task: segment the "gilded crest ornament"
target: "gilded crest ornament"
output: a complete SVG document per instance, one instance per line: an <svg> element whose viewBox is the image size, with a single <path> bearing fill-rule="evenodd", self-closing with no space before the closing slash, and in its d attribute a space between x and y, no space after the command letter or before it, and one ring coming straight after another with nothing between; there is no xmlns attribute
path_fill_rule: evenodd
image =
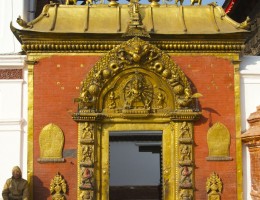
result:
<svg viewBox="0 0 260 200"><path fill-rule="evenodd" d="M120 74L126 78L136 73L140 75L133 76L133 79L139 79L139 83L145 82L145 88L149 85L155 85L157 88L149 86L153 93L154 94L146 92L148 95L145 100L145 109L149 107L154 108L161 109L171 105L175 109L185 109L192 108L193 106L194 99L201 97L199 93L192 94L189 82L181 70L172 60L169 56L156 47L147 42L136 37L116 47L103 57L96 64L90 72L89 76L83 82L80 96L74 100L79 102L79 112L96 112L105 109L114 109L116 108L119 113L124 109L133 105L128 105L117 103L118 101L122 101L125 99L131 104L131 98L134 97L121 96L120 93L126 94L126 90L132 86L129 85L121 79L114 79ZM114 84L118 89L104 93L103 87L109 84ZM158 86L164 84L171 88L168 92L161 90ZM175 99L168 99L171 92ZM105 99L99 99L101 94ZM142 69L142 71L136 69L138 68ZM122 86L117 86L118 84L122 84ZM157 83L153 82L157 79ZM141 82L140 77L143 77ZM126 87L125 90L121 87ZM158 82L159 80L164 82ZM101 102L106 101L107 103Z"/></svg>
<svg viewBox="0 0 260 200"><path fill-rule="evenodd" d="M130 17L129 26L128 26L126 31L123 35L123 37L131 36L131 37L135 36L142 37L146 37L150 38L150 36L143 26L142 19L139 10L140 3L139 5L139 0L130 0L129 11Z"/></svg>
<svg viewBox="0 0 260 200"><path fill-rule="evenodd" d="M221 198L222 187L223 188L222 182L221 180L215 172L213 172L209 178L207 178L206 186L206 190L208 195L208 200L220 200Z"/></svg>
<svg viewBox="0 0 260 200"><path fill-rule="evenodd" d="M50 188L50 192L52 196L52 200L66 200L65 195L67 191L67 186L65 181L59 173L58 172L52 180L51 179Z"/></svg>

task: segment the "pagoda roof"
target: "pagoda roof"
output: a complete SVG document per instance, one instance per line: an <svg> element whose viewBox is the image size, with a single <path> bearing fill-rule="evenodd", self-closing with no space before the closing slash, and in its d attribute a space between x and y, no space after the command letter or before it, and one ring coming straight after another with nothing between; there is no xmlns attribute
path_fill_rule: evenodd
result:
<svg viewBox="0 0 260 200"><path fill-rule="evenodd" d="M139 20L139 24L152 40L218 40L244 40L248 32L244 23L237 23L227 16L222 7L218 6L214 3L207 5L182 6L176 5L161 5L156 7L146 4L138 4L138 9L133 15L133 9L131 4L119 4L116 6L110 6L106 4L95 4L90 6L86 5L64 5L51 3L45 6L41 14L35 19L28 23L19 18L17 21L23 28L22 29L14 28L11 23L11 28L17 38L20 42L29 44L32 41L46 40L65 41L73 39L78 41L93 40L99 41L103 40L118 41L126 40L122 37L127 32L129 25L134 24ZM140 19L136 18L138 14ZM132 36L141 36L137 34Z"/></svg>

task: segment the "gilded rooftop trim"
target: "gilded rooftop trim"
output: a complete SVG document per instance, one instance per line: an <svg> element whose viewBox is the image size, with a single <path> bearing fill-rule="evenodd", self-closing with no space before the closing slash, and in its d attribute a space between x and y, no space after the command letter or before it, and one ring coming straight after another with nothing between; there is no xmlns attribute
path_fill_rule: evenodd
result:
<svg viewBox="0 0 260 200"><path fill-rule="evenodd" d="M69 5L49 4L44 7L42 14L34 20L28 23L19 23L25 28L21 29L31 32L68 33L110 34L124 34L126 31L130 20L129 11L129 5L123 5L121 4L116 7L110 7L104 4L99 4L90 6L74 5ZM149 5L140 5L139 10L144 28L151 34L165 34L170 35L193 34L223 34L243 32L247 32L240 24L229 18L221 7L211 4L212 5L198 6L188 6L166 5L162 5L158 7L152 7Z"/></svg>

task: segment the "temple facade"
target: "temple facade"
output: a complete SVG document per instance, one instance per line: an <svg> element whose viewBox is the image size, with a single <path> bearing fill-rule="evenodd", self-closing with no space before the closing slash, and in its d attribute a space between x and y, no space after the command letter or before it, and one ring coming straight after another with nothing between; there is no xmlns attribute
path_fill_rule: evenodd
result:
<svg viewBox="0 0 260 200"><path fill-rule="evenodd" d="M156 0L147 5L134 1L127 4L118 4L115 0L107 4L88 2L84 5L76 5L69 1L65 4L52 2L44 6L38 17L32 20L24 16L12 21L11 30L21 45L22 53L11 55L2 55L4 66L1 70L2 81L1 100L6 107L2 107L3 114L1 124L2 142L11 144L2 149L3 160L7 163L2 182L7 178L12 165L20 165L30 184L31 199L48 199L192 199L250 199L251 184L249 154L241 139L241 133L249 128L246 122L247 117L255 110L260 101L254 94L259 87L259 57L241 56L246 39L250 35L248 19L237 23L228 16L223 8L215 4L190 6L159 4ZM142 165L141 160L146 160L147 165ZM141 155L148 155L142 158L137 158ZM138 154L133 154L135 148ZM14 93L10 94L11 87Z"/></svg>

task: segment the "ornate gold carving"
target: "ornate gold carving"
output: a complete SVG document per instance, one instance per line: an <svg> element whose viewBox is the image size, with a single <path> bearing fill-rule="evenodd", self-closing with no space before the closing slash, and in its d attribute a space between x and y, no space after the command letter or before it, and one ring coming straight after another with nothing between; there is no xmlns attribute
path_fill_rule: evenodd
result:
<svg viewBox="0 0 260 200"><path fill-rule="evenodd" d="M170 197L165 195L165 199L193 199L194 182L193 151L193 126L192 122L199 116L197 105L194 99L202 95L198 93L192 94L188 80L178 66L172 61L170 57L159 49L149 43L138 38L134 38L114 48L98 62L97 62L83 82L80 95L76 100L79 104L78 112L73 115L74 120L79 122L78 165L78 198L83 199L107 199L109 186L109 131L132 130L163 130L165 136L163 143L163 190L169 190ZM175 167L171 164L175 162ZM177 180L173 182L168 180Z"/></svg>
<svg viewBox="0 0 260 200"><path fill-rule="evenodd" d="M190 124L185 121L181 124L180 130L180 134L179 139L180 143L191 143L192 141L192 135L191 128Z"/></svg>
<svg viewBox="0 0 260 200"><path fill-rule="evenodd" d="M201 6L202 0L191 0L191 5L194 5L196 2L199 6L200 4Z"/></svg>
<svg viewBox="0 0 260 200"><path fill-rule="evenodd" d="M80 200L94 200L93 193L94 192L88 191L82 191L80 195Z"/></svg>
<svg viewBox="0 0 260 200"><path fill-rule="evenodd" d="M193 200L193 191L188 189L181 189L180 194L180 200Z"/></svg>
<svg viewBox="0 0 260 200"><path fill-rule="evenodd" d="M68 5L76 5L77 4L77 0L66 0L65 4Z"/></svg>
<svg viewBox="0 0 260 200"><path fill-rule="evenodd" d="M251 20L249 16L247 16L246 20L241 23L240 24L238 28L243 29L249 30L251 25Z"/></svg>
<svg viewBox="0 0 260 200"><path fill-rule="evenodd" d="M28 53L45 52L57 52L55 51L64 52L98 52L107 53L108 50L112 50L116 45L120 45L122 43L119 41L82 41L84 40L76 41L60 41L56 40L46 41L37 41L25 40L22 46L23 50ZM197 40L195 41L150 41L150 43L167 52L182 53L189 53L193 52L200 53L220 53L231 52L236 53L241 52L243 47L243 43L239 41L231 41L233 42L225 41L203 41Z"/></svg>
<svg viewBox="0 0 260 200"><path fill-rule="evenodd" d="M150 4L152 8L153 7L159 7L161 5L157 2L160 2L160 0L150 0L148 1L152 3Z"/></svg>
<svg viewBox="0 0 260 200"><path fill-rule="evenodd" d="M94 139L94 128L93 124L91 124L87 122L83 124L83 126L81 138L81 143L85 143L85 144L89 143L93 143Z"/></svg>
<svg viewBox="0 0 260 200"><path fill-rule="evenodd" d="M80 189L84 190L85 189L93 189L94 187L94 174L93 169L85 167L81 167L81 182Z"/></svg>
<svg viewBox="0 0 260 200"><path fill-rule="evenodd" d="M133 38L117 47L111 51L98 62L93 68L90 74L83 83L80 96L76 101L79 102L79 108L80 112L87 112L92 113L104 109L116 109L118 113L130 113L135 114L134 110L138 109L137 113L155 113L155 109L160 109L172 106L172 108L179 109L185 109L193 107L193 99L198 97L198 94L192 94L188 81L183 73L177 65L165 54L157 48L138 38ZM103 88L107 84L111 84L115 85L113 90L102 94ZM164 91L159 85L167 85L168 91ZM100 95L105 96L104 100L99 98ZM121 78L113 78L120 74L121 74ZM175 98L175 104L172 104L174 100ZM124 81L122 77L126 77ZM136 70L138 66L140 69Z"/></svg>
<svg viewBox="0 0 260 200"><path fill-rule="evenodd" d="M110 2L109 5L109 6L114 7L118 6L118 5L117 1L119 0L107 0Z"/></svg>
<svg viewBox="0 0 260 200"><path fill-rule="evenodd" d="M229 156L230 138L230 134L227 128L224 124L217 122L208 130L207 139L208 147L209 151L209 155L207 158L207 160L232 160L231 156L230 158Z"/></svg>
<svg viewBox="0 0 260 200"><path fill-rule="evenodd" d="M79 129L80 145L78 158L79 162L79 166L78 167L79 171L79 175L78 177L80 181L79 184L80 193L79 195L81 199L87 199L91 200L93 198L94 182L94 161L95 155L94 150L95 144L94 146L95 136L95 127L93 123L88 122L84 122L79 124Z"/></svg>
<svg viewBox="0 0 260 200"><path fill-rule="evenodd" d="M82 165L92 166L93 164L93 147L90 145L83 145L82 148L82 157L81 162L84 164Z"/></svg>
<svg viewBox="0 0 260 200"><path fill-rule="evenodd" d="M126 84L124 88L124 92L125 102L124 109L137 109L142 108L148 110L150 110L150 106L153 98L153 91L152 84L145 79L141 74L137 73L135 73L132 77L130 81Z"/></svg>
<svg viewBox="0 0 260 200"><path fill-rule="evenodd" d="M52 200L64 200L66 199L65 194L66 196L67 186L67 185L65 181L61 175L58 172L52 180L51 179L50 188L50 192L52 196Z"/></svg>
<svg viewBox="0 0 260 200"><path fill-rule="evenodd" d="M208 200L220 200L222 189L223 188L221 179L218 176L214 171L209 178L207 178L206 186L206 190L208 195Z"/></svg>
<svg viewBox="0 0 260 200"><path fill-rule="evenodd" d="M192 149L191 145L183 144L181 144L180 147L180 159L179 163L182 165L188 165L192 164Z"/></svg>
<svg viewBox="0 0 260 200"><path fill-rule="evenodd" d="M146 37L150 38L150 36L143 26L142 19L139 10L140 3L139 5L139 0L130 0L130 7L129 5L130 11L129 10L130 17L130 21L126 31L123 35L123 37L126 37L131 36L131 37L135 36L142 37Z"/></svg>
<svg viewBox="0 0 260 200"><path fill-rule="evenodd" d="M40 158L37 160L40 162L64 162L64 158L62 158L62 151L64 143L64 136L62 130L56 125L52 123L51 123L47 125L41 130L39 138L40 150Z"/></svg>
<svg viewBox="0 0 260 200"><path fill-rule="evenodd" d="M181 166L180 173L181 175L180 180L180 188L192 188L192 171L193 171L192 167L184 166L182 168Z"/></svg>
<svg viewBox="0 0 260 200"><path fill-rule="evenodd" d="M21 27L26 28L32 28L33 26L28 23L21 18L21 16L19 16L16 21Z"/></svg>

